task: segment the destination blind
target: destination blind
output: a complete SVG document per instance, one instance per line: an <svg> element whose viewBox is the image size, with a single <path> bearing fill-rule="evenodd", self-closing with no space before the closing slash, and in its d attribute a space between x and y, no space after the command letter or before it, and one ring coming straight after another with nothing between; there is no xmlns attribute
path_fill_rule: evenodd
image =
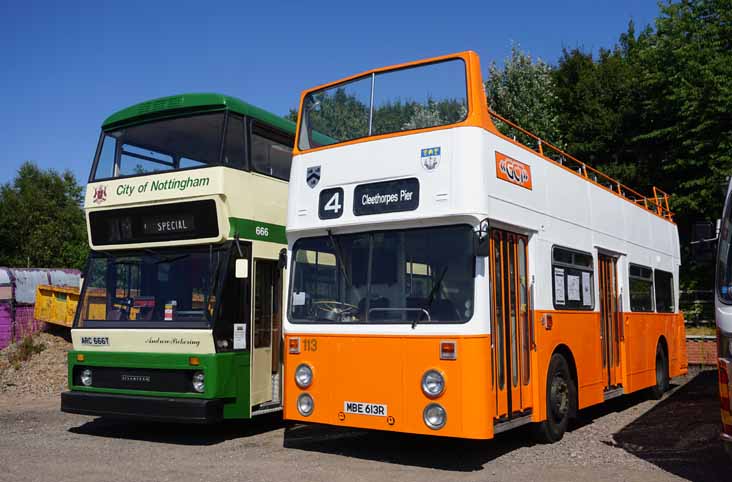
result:
<svg viewBox="0 0 732 482"><path fill-rule="evenodd" d="M89 212L89 219L93 245L133 244L137 243L217 237L219 233L215 200L204 200L190 202L166 204L133 208L117 209Z"/></svg>
<svg viewBox="0 0 732 482"><path fill-rule="evenodd" d="M419 205L419 181L415 178L409 178L390 181L358 185L354 191L354 215L358 216L416 210Z"/></svg>

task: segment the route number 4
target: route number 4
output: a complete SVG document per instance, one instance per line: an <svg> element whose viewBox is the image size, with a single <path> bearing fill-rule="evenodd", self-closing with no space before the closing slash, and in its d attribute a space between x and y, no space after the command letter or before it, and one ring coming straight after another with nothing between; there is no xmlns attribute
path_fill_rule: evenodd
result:
<svg viewBox="0 0 732 482"><path fill-rule="evenodd" d="M324 211L331 211L334 215L339 215L342 208L341 199L341 193L337 191L331 196L330 200L326 203L324 207Z"/></svg>
<svg viewBox="0 0 732 482"><path fill-rule="evenodd" d="M319 203L318 214L320 219L334 219L338 218L343 214L344 208L344 192L342 188L331 188L320 191L319 198Z"/></svg>

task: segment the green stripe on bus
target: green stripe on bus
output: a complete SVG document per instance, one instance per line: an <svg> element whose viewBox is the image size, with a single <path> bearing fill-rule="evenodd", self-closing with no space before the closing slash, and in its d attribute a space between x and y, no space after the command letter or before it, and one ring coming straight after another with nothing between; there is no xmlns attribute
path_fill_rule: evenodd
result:
<svg viewBox="0 0 732 482"><path fill-rule="evenodd" d="M251 352L247 351L210 354L182 354L127 352L101 352L78 350L70 350L68 354L68 386L72 391L173 398L225 399L224 419L235 419L250 418L250 384ZM205 393L183 392L166 392L150 390L134 389L90 387L74 384L74 366L89 368L94 372L95 367L110 367L128 369L167 369L205 372ZM199 358L199 365L190 365L189 357ZM77 354L84 354L84 361L77 361Z"/></svg>
<svg viewBox="0 0 732 482"><path fill-rule="evenodd" d="M230 228L230 237L234 237L237 233L242 238L261 241L267 241L280 244L287 244L285 230L285 226L279 225L253 220L237 218L229 218Z"/></svg>

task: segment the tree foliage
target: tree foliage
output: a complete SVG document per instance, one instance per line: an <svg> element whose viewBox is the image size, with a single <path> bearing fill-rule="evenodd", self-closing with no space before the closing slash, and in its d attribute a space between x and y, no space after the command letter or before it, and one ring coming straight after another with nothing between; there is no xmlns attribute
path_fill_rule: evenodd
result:
<svg viewBox="0 0 732 482"><path fill-rule="evenodd" d="M650 194L653 184L672 194L671 207L678 225L683 248L682 283L685 287L709 287L713 280L687 255L693 221L719 218L727 179L732 172L732 0L683 0L662 5L654 28L647 28L637 35L632 23L613 49L600 51L597 59L577 49L564 52L554 73L559 104L559 125L569 151L629 185Z"/></svg>
<svg viewBox="0 0 732 482"><path fill-rule="evenodd" d="M0 188L0 265L15 267L42 267L81 268L88 253L85 218L81 207L82 197L82 190L72 173L67 171L60 174L53 170L42 170L32 163L26 162L21 166L15 179Z"/></svg>
<svg viewBox="0 0 732 482"><path fill-rule="evenodd" d="M513 44L510 58L505 59L503 67L499 67L495 61L491 64L485 86L489 108L553 144L563 148L564 140L558 124L558 107L552 67L541 59L534 61L530 55L520 50L519 45ZM502 122L496 125L506 135L519 135Z"/></svg>

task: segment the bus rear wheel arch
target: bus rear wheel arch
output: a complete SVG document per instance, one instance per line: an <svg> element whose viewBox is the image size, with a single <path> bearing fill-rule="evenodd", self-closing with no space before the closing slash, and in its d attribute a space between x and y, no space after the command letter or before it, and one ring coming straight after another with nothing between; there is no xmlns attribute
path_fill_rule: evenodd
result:
<svg viewBox="0 0 732 482"><path fill-rule="evenodd" d="M561 440L568 427L570 420L575 417L577 408L577 384L576 373L573 369L573 360L569 351L560 349L555 350L551 358L546 379L546 419L536 426L536 434L539 441L545 443L553 443Z"/></svg>

